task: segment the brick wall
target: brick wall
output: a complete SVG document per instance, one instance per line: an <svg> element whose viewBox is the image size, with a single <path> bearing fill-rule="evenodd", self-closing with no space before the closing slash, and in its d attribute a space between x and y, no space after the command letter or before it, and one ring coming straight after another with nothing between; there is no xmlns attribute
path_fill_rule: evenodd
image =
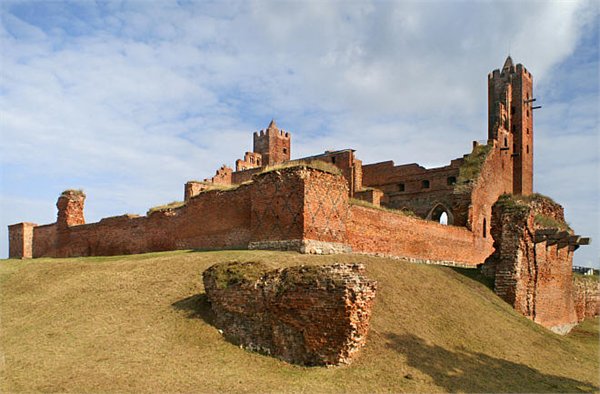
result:
<svg viewBox="0 0 600 394"><path fill-rule="evenodd" d="M348 364L355 358L366 341L377 283L365 278L363 265L300 266L264 272L264 266L253 263L222 263L211 267L203 273L204 288L216 317L215 322L229 340L248 349L265 353L292 363L308 365L329 365Z"/></svg>
<svg viewBox="0 0 600 394"><path fill-rule="evenodd" d="M289 250L298 250L308 253L331 253L349 251L346 245L346 221L348 206L348 187L343 178L326 172L300 166L271 171L254 178L252 189L252 227L251 248Z"/></svg>
<svg viewBox="0 0 600 394"><path fill-rule="evenodd" d="M56 223L43 225L34 228L33 233L33 258L42 257L58 257L57 252L57 233L58 231Z"/></svg>
<svg viewBox="0 0 600 394"><path fill-rule="evenodd" d="M9 258L29 258L33 257L33 232L36 224L32 223L19 223L9 226L8 225L9 241Z"/></svg>
<svg viewBox="0 0 600 394"><path fill-rule="evenodd" d="M268 172L257 176L252 184L251 197L252 202L251 211L251 242L271 241L301 240L303 236L304 216L303 218L304 182L299 171L292 169L285 169Z"/></svg>
<svg viewBox="0 0 600 394"><path fill-rule="evenodd" d="M252 182L230 190L204 190L188 198L183 206L155 211L146 216L128 215L106 218L96 223L84 224L66 218L75 217L83 219L83 202L78 200L76 205L62 195L59 199L59 215L64 225L55 224L33 227L33 244L31 256L36 257L48 256L59 257L132 254L156 251L197 248L202 249L244 248L289 249L312 253L329 253L349 250L346 244L346 220L348 208L348 190L344 178L321 171L303 167L296 167L259 174ZM11 232L11 244L15 256L22 256L23 237L19 231L25 224L18 224Z"/></svg>
<svg viewBox="0 0 600 394"><path fill-rule="evenodd" d="M61 228L65 228L69 226L79 225L85 223L84 214L84 204L86 196L82 191L67 190L62 193L58 200L56 205L58 210L57 219L57 225Z"/></svg>
<svg viewBox="0 0 600 394"><path fill-rule="evenodd" d="M501 195L508 193L512 193L512 175L510 171L511 159L509 151L501 150L496 141L493 141L494 145L483 163L479 176L473 184L470 194L470 204L468 209L466 226L476 234L480 234L485 237L491 245L493 242L490 232L491 213L492 207Z"/></svg>
<svg viewBox="0 0 600 394"><path fill-rule="evenodd" d="M355 205L351 205L348 223L348 241L353 251L398 256L434 262L443 262L469 266L475 266L482 263L491 252L491 247L480 238L475 236L465 228L442 225L438 223L404 215Z"/></svg>
<svg viewBox="0 0 600 394"><path fill-rule="evenodd" d="M600 284L597 277L589 277L577 275L574 275L574 297L575 309L578 321L582 321L587 318L595 317L600 315Z"/></svg>
<svg viewBox="0 0 600 394"><path fill-rule="evenodd" d="M203 249L246 248L250 239L250 190L248 184L233 190L223 191L215 190L205 191L190 199L183 207L154 212L146 216L128 215L106 218L96 223L70 226L61 228L55 224L35 227L33 257L47 256L58 257L131 254L158 251L196 248Z"/></svg>
<svg viewBox="0 0 600 394"><path fill-rule="evenodd" d="M363 188L362 177L363 179L362 168L362 161L357 159L356 159L353 149L344 149L346 150L334 151L327 151L322 154L303 158L298 160L305 162L321 161L332 164L339 168L348 185L348 192L351 198L352 197Z"/></svg>
<svg viewBox="0 0 600 394"><path fill-rule="evenodd" d="M520 313L536 322L561 334L568 332L577 322L573 300L573 287L572 264L573 250L569 245L544 239L536 239L536 230L540 230L535 223L536 205L504 195L492 208L492 232L495 250L483 266L484 272L495 279L494 291L503 299L514 307ZM563 210L556 204L556 211ZM544 204L547 210L550 205Z"/></svg>

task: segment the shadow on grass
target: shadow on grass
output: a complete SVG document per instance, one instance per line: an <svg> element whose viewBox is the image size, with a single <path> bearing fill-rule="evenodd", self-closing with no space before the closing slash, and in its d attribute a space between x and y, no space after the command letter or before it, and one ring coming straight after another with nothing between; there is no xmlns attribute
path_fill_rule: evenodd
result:
<svg viewBox="0 0 600 394"><path fill-rule="evenodd" d="M455 267L450 268L457 273L476 281L482 284L492 290L494 289L494 279L485 276L481 273L479 269Z"/></svg>
<svg viewBox="0 0 600 394"><path fill-rule="evenodd" d="M171 305L175 309L188 312L188 318L193 319L201 319L207 323L214 326L214 319L215 317L210 305L207 295L204 293L200 293L175 302Z"/></svg>
<svg viewBox="0 0 600 394"><path fill-rule="evenodd" d="M426 343L423 339L411 334L399 335L392 333L386 334L388 347L406 356L408 365L419 370L432 378L435 384L450 392L594 392L599 389L588 383L564 377L545 374L524 364L516 363L484 354L461 349L451 351L439 346Z"/></svg>

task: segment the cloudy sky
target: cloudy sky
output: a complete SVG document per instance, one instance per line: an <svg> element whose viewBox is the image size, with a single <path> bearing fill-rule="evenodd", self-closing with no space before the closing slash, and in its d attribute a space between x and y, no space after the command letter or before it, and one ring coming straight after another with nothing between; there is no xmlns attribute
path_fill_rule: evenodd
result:
<svg viewBox="0 0 600 394"><path fill-rule="evenodd" d="M577 251L574 264L600 266L599 151L599 7L596 1L425 1L328 2L324 1L205 1L32 1L2 1L0 5L0 162L0 256L7 256L7 225L25 220L41 224L55 221L57 196L66 188L83 188L87 194L86 221L127 213L144 214L149 207L181 199L186 180L207 178L222 164L232 165L252 144L252 132L266 127L271 118L293 133L292 156L299 157L337 148L354 148L365 163L392 159L398 164L416 162L427 167L441 166L469 151L473 140L487 139L487 72L501 67L508 53L534 74L534 94L543 109L535 111L535 191L549 195L564 205L568 221L578 233L594 237L594 243Z"/></svg>

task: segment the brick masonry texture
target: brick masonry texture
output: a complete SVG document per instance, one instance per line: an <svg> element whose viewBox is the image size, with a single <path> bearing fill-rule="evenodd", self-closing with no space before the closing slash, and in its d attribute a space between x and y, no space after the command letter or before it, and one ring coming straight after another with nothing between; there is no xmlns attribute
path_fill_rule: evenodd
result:
<svg viewBox="0 0 600 394"><path fill-rule="evenodd" d="M360 349L365 345L377 283L364 277L364 267L359 264L338 264L323 266L303 266L267 271L258 263L221 263L207 269L203 275L204 287L215 316L215 323L229 340L248 349L271 355L291 363L306 365L331 365L348 364L357 357Z"/></svg>
<svg viewBox="0 0 600 394"><path fill-rule="evenodd" d="M458 265L475 267L483 261L492 251L491 247L481 238L475 236L465 228L450 226L445 226L438 223L404 215L400 213L389 212L353 205L350 209L348 225L348 241L353 251L406 257L426 260L454 262Z"/></svg>
<svg viewBox="0 0 600 394"><path fill-rule="evenodd" d="M578 236L560 229L541 234L535 221L538 214L547 221L564 222L563 207L545 200L531 199L528 207L530 214L520 217L493 207L504 194L530 196L533 190L533 162L532 75L520 64L515 66L509 56L503 67L488 74L488 139L485 143L473 142L473 152L451 161L447 166L427 169L417 164L395 165L391 160L363 165L352 149L330 151L296 160L291 164L291 133L280 129L273 120L267 128L253 134L253 149L236 162L235 171L226 165L221 166L212 178L185 183L183 203L153 210L146 216L126 215L103 219L97 223L85 224L84 215L85 194L74 190L64 192L57 201L58 215L56 223L40 226L30 223L9 225L9 256L14 258L83 256L128 254L179 249L213 249L238 248L290 250L315 254L355 252L407 258L411 261L469 267L475 267L487 261L483 269L496 278L496 291L524 315L546 326L565 331L574 320L571 269L573 253L583 243ZM321 162L337 167L342 175L335 175ZM389 209L413 211L414 218ZM448 225L439 224L445 213ZM372 204L357 205L355 199Z"/></svg>
<svg viewBox="0 0 600 394"><path fill-rule="evenodd" d="M562 207L548 200L528 202L505 196L493 206L492 232L495 250L484 265L484 272L495 279L494 291L523 315L540 324L558 333L567 333L577 322L573 299L572 248L568 243L555 242L551 240L536 240L536 234L542 229L535 222L536 213L544 212L558 218L562 218ZM565 231L567 238L569 233Z"/></svg>
<svg viewBox="0 0 600 394"><path fill-rule="evenodd" d="M582 321L587 318L595 317L600 315L600 283L597 278L575 275L574 280L574 295L575 309L578 321Z"/></svg>

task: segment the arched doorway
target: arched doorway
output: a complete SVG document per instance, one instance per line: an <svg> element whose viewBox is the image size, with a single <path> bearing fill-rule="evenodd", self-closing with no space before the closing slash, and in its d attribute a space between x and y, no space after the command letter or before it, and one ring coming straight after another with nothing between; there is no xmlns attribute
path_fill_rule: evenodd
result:
<svg viewBox="0 0 600 394"><path fill-rule="evenodd" d="M426 219L438 222L438 223L446 225L452 225L454 221L453 215L449 209L445 205L441 203L437 203L430 211Z"/></svg>

